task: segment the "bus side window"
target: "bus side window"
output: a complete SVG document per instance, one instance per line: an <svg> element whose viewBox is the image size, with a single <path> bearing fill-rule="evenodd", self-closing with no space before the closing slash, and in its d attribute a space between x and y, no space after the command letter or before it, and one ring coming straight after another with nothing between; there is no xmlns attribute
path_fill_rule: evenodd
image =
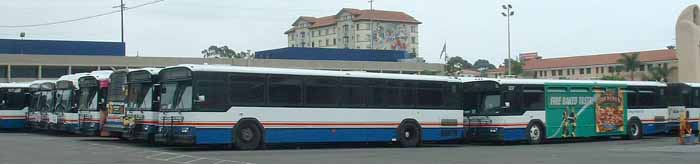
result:
<svg viewBox="0 0 700 164"><path fill-rule="evenodd" d="M528 110L544 110L545 106L545 103L544 92L543 88L525 88L522 93L523 103L522 105L523 109Z"/></svg>

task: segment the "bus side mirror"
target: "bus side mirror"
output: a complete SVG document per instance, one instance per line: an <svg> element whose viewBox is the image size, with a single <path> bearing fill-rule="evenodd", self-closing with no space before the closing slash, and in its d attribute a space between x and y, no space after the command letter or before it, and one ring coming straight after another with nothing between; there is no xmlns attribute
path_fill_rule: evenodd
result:
<svg viewBox="0 0 700 164"><path fill-rule="evenodd" d="M200 103L205 102L206 101L206 97L203 95L199 95L195 101L195 102Z"/></svg>

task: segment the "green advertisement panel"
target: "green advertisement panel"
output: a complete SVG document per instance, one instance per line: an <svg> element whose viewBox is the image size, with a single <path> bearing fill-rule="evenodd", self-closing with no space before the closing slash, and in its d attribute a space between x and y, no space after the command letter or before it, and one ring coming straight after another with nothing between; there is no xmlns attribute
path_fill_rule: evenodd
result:
<svg viewBox="0 0 700 164"><path fill-rule="evenodd" d="M604 85L562 84L545 84L546 90L545 96L546 100L546 128L547 138L563 138L582 137L603 136L620 135L625 134L627 113L626 101L625 94L619 89L623 86L609 85Z"/></svg>

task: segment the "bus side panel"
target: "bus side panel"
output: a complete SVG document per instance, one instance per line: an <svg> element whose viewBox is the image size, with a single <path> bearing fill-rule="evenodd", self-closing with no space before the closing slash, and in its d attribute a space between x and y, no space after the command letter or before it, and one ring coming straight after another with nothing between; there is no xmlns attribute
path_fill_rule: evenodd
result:
<svg viewBox="0 0 700 164"><path fill-rule="evenodd" d="M580 88L592 88L589 86L585 86L568 85L570 88L565 91L557 92L549 91L553 88L547 88L546 98L547 104L546 114L547 124L547 138L562 138L581 137L602 136L617 135L624 134L626 125L626 106L624 93L618 90L614 87L608 87L612 91L606 92L591 92L596 89L585 92L572 92L571 88L579 87ZM565 86L552 86L560 89Z"/></svg>
<svg viewBox="0 0 700 164"><path fill-rule="evenodd" d="M671 128L665 119L666 114L667 116L668 109L664 108L659 108L657 109L628 109L628 119L635 117L639 118L642 123L644 135L653 135L668 132Z"/></svg>
<svg viewBox="0 0 700 164"><path fill-rule="evenodd" d="M700 108L687 108L687 109L689 112L690 117L689 115L690 120L689 121L693 128L693 129L698 130L698 128L700 121Z"/></svg>
<svg viewBox="0 0 700 164"><path fill-rule="evenodd" d="M27 108L22 109L24 110L0 110L0 129L5 128L9 129L24 128L25 126L26 120L26 116Z"/></svg>

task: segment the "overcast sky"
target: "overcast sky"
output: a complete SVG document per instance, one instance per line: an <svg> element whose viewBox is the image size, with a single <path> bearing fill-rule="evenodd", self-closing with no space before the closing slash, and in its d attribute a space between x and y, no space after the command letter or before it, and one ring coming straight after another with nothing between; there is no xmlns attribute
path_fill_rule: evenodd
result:
<svg viewBox="0 0 700 164"><path fill-rule="evenodd" d="M422 0L418 1L400 0L375 0L375 9L403 11L424 23L419 26L420 43L419 54L429 62L442 62L439 58L443 43L447 42L449 56L461 56L471 62L482 58L500 64L507 54L506 21L500 14L500 5L509 2L513 4L516 13L512 21L512 53L537 52L544 58L602 53L660 49L675 43L675 21L682 10L687 6L699 2L694 0L673 0L669 1L649 0L597 0L575 1L551 0L438 0ZM283 32L291 27L291 23L299 16L324 16L336 14L341 8L369 8L368 0L255 0L251 1L235 0L166 0L159 3L125 12L125 23L127 55L134 56L138 53L143 56L200 57L200 51L210 45L227 45L236 50L250 49L254 51L287 47L287 39ZM111 11L119 0L3 0L0 10L0 26L43 23L77 18ZM27 32L27 39L85 40L98 41L120 41L119 13L92 19L56 25L25 28L0 28L0 38L19 38L19 32ZM128 7L152 1L148 0L124 0Z"/></svg>

